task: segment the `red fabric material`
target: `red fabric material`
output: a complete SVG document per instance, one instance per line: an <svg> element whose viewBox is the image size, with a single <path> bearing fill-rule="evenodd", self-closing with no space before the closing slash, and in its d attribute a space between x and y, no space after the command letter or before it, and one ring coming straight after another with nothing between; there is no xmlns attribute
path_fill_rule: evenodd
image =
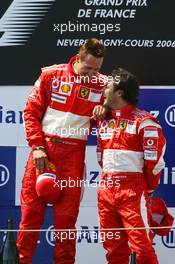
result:
<svg viewBox="0 0 175 264"><path fill-rule="evenodd" d="M149 232L144 229L142 230L132 230L133 226L134 227L146 227L146 221L149 222L148 198L147 195L146 184L144 178L140 176L141 177L135 177L135 180L129 178L127 181L117 181L120 185L115 187L111 187L99 188L98 195L98 204L100 220L100 229L115 228L120 228L122 227L127 228L131 228L131 230L119 231L120 237L119 239L116 239L117 235L114 233L118 231L112 231L114 239L109 239L107 236L107 230L106 233L106 238L103 245L107 252L106 259L107 257L108 264L121 263L129 263L129 256L131 251L136 252L138 264L158 264L157 257L154 250L152 246L152 242L149 235ZM145 202L145 217L142 217L141 211L141 197L143 202ZM102 174L102 180L106 180L107 174Z"/></svg>
<svg viewBox="0 0 175 264"><path fill-rule="evenodd" d="M56 178L46 178L51 175L46 172L38 176L40 176L40 182L39 180L36 184L36 190L38 197L44 201L45 203L54 204L56 203L59 198L60 194L60 190L59 186L55 183L59 181L59 179L55 174L51 174Z"/></svg>
<svg viewBox="0 0 175 264"><path fill-rule="evenodd" d="M45 146L48 159L55 164L59 176L64 184L57 202L54 206L54 221L56 226L60 228L60 223L62 224L66 218L67 227L70 228L74 226L78 215L80 199L81 187L72 186L73 181L75 182L82 179L84 170L84 162L86 138L88 133L81 137L69 134L64 136L60 135L59 129L65 128L65 126L73 128L90 128L90 120L94 106L101 104L104 82L104 76L99 73L96 74L96 81L92 80L88 83L81 82L80 76L74 73L72 66L76 59L74 55L67 64L55 65L43 68L40 76L36 82L30 94L24 110L24 116L26 136L29 146L33 149L37 146ZM23 181L21 195L21 204L22 216L20 225L20 229L27 228L40 228L43 221L44 210L46 205L38 196L35 189L36 179L36 171L31 152L27 165ZM30 243L27 242L29 235L20 231L17 243L20 255L20 259L21 263L29 264L34 253L37 241L38 234L31 234ZM66 240L61 244L56 240L55 263L62 264L64 258L64 264L74 263L75 249L75 242ZM70 182L71 188L65 186L66 182ZM58 224L55 219L59 219ZM65 120L61 123L62 118ZM60 256L56 252L60 252ZM88 98L85 97L88 93Z"/></svg>
<svg viewBox="0 0 175 264"><path fill-rule="evenodd" d="M174 217L172 217L169 213L165 203L163 200L163 199L156 197L152 197L150 198L151 210L151 226L153 227L157 227L170 226L170 228L160 229L155 229L153 230L157 235L164 236L168 235L169 231L170 231L174 221Z"/></svg>
<svg viewBox="0 0 175 264"><path fill-rule="evenodd" d="M157 187L161 171L164 167L163 154L163 150L166 142L158 121L146 111L143 111L131 105L128 105L120 110L114 110L103 120L98 120L98 140L97 153L99 157L99 163L103 168L102 179L109 184L101 187L98 193L98 203L101 228L116 228L118 227L131 228L131 230L122 231L119 239L106 239L103 244L107 252L107 258L108 264L121 263L128 263L130 251L136 252L138 264L159 264L153 247L151 233L145 230L132 230L133 227L148 227L150 218L150 209L148 203L147 190L154 189ZM142 200L145 196L145 208L141 209ZM155 174L155 168L158 168ZM130 247L128 246L128 240Z"/></svg>
<svg viewBox="0 0 175 264"><path fill-rule="evenodd" d="M36 171L31 152L28 160L22 185L21 196L21 211L22 215L20 225L20 230L25 229L40 229L43 222L46 205L37 195L35 187L36 181ZM65 182L70 181L78 182L83 178L84 164L85 148L79 147L75 145L68 145L49 142L47 141L45 144L46 151L48 155L49 160L55 164L58 173L60 177ZM54 224L56 229L63 228L74 228L77 218L79 209L81 189L81 185L77 183L78 184L71 187L62 187L61 193L57 202L53 207L54 215ZM30 264L36 248L39 234L38 232L19 232L17 242L17 244L20 256L20 264ZM66 239L60 245L60 241L56 240L56 248L54 258L55 264L70 264L74 263L75 253L75 240Z"/></svg>
<svg viewBox="0 0 175 264"><path fill-rule="evenodd" d="M47 119L47 116L45 116L48 107L57 111L62 111L62 112L75 114L80 117L89 117L89 121L92 114L92 112L95 106L102 104L102 98L103 88L105 80L105 76L99 73L97 73L95 81L93 79L87 83L82 82L79 75L75 74L73 70L72 64L75 62L76 56L73 56L67 64L54 65L52 66L43 68L40 76L36 82L30 94L26 105L24 111L24 116L26 135L27 140L29 145L33 148L37 146L44 146L44 134L42 128L42 124L43 117ZM59 87L62 82L66 82L71 87L71 94L66 96L66 103L61 103L52 99L52 95L56 96L56 97L64 95L59 93ZM96 94L100 94L101 98L99 102L79 96L79 95L84 87L88 91ZM80 79L76 83L76 78ZM51 136L53 134L48 134ZM77 140L80 142L82 140ZM71 139L75 140L74 138ZM89 126L90 129L90 123Z"/></svg>
<svg viewBox="0 0 175 264"><path fill-rule="evenodd" d="M161 166L160 171L156 174L154 174L154 169L158 163L163 153L166 142L165 138L162 131L161 127L156 127L156 123L158 126L159 124L158 120L148 113L148 112L138 109L131 105L129 105L119 110L113 110L112 114L108 114L105 120L98 120L98 140L97 153L99 158L98 161L100 166L104 165L103 164L103 153L105 149L112 149L133 151L138 152L142 152L143 154L144 163L143 170L147 184L148 190L153 190L157 188L163 166L162 163L159 167ZM145 129L149 129L154 130L155 128L158 135L155 139L156 139L156 146L151 147L145 144L145 139L144 135L145 133ZM103 139L105 128L108 129L110 128L114 129L113 135L111 139ZM143 128L139 129L142 123L148 120L154 121L155 125L147 126ZM136 129L136 133L129 133L125 131L128 124L132 126L135 125ZM149 151L156 152L156 159L146 159L145 156ZM147 140L154 140L150 137L146 137ZM125 127L121 127L123 121Z"/></svg>

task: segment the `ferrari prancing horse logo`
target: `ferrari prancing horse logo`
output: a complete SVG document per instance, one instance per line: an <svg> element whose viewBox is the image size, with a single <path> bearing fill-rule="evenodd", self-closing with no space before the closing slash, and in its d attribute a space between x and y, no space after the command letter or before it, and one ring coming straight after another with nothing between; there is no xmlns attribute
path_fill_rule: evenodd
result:
<svg viewBox="0 0 175 264"><path fill-rule="evenodd" d="M125 129L127 124L126 121L120 121L119 126L121 130L124 130Z"/></svg>
<svg viewBox="0 0 175 264"><path fill-rule="evenodd" d="M81 88L81 92L80 90L81 97L86 97L88 93L88 90L85 88Z"/></svg>

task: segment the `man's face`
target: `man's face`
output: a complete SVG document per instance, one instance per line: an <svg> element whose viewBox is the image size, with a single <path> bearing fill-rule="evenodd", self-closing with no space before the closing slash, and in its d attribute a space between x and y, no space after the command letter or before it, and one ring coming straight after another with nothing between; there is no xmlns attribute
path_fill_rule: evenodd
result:
<svg viewBox="0 0 175 264"><path fill-rule="evenodd" d="M120 90L116 90L114 93L113 88L114 83L113 82L109 82L106 86L104 92L104 98L105 96L104 104L110 108L112 109L115 108L120 108L120 103L122 95L122 91Z"/></svg>
<svg viewBox="0 0 175 264"><path fill-rule="evenodd" d="M79 55L77 58L77 70L79 75L81 76L85 76L89 78L90 79L97 74L101 67L103 62L103 58L97 58L90 54L86 54L88 55L83 59L80 59Z"/></svg>

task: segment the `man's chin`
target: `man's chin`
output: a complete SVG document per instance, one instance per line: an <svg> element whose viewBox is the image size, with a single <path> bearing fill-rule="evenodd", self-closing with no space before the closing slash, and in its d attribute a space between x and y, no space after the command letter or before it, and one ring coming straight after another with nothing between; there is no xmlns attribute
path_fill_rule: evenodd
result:
<svg viewBox="0 0 175 264"><path fill-rule="evenodd" d="M103 106L107 108L111 108L111 106L109 102L105 101L104 100Z"/></svg>

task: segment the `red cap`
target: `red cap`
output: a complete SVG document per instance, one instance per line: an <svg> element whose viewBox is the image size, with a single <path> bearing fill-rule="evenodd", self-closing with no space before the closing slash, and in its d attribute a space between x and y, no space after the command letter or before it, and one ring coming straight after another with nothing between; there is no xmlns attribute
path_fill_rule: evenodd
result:
<svg viewBox="0 0 175 264"><path fill-rule="evenodd" d="M169 231L170 231L174 221L174 217L171 216L168 212L168 210L164 201L161 199L157 197L151 197L151 227L157 227L170 226L169 228L155 229L152 230L158 235L163 236L164 236L168 235Z"/></svg>
<svg viewBox="0 0 175 264"><path fill-rule="evenodd" d="M55 166L54 169L49 165L50 169L46 170L45 171L45 172L39 175L38 176L36 182L36 190L38 197L40 197L41 198L43 202L47 203L52 204L56 203L59 197L61 191L58 183L59 179L57 174L56 173ZM52 165L53 167L53 164ZM37 173L38 175L38 172Z"/></svg>

